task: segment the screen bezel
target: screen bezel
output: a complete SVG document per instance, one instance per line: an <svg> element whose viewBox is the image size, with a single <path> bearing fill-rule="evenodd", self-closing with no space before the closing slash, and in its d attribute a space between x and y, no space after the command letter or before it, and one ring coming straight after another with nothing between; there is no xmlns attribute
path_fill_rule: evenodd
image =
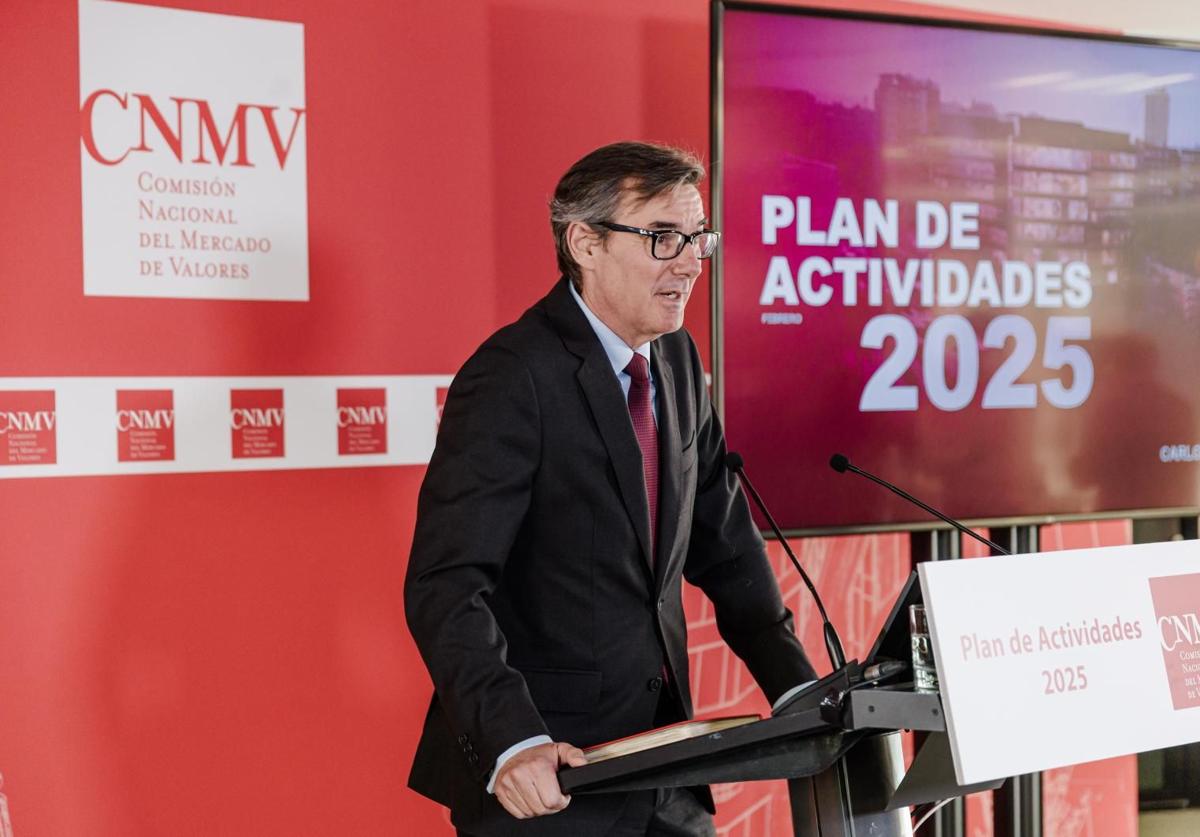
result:
<svg viewBox="0 0 1200 837"><path fill-rule="evenodd" d="M724 15L726 11L776 14L797 17L824 18L1039 36L1101 42L1186 49L1200 53L1200 42L1061 28L985 22L963 18L938 18L730 0L712 0L710 23L710 212L714 229L723 229L724 91ZM1003 526L1048 525L1061 522L1172 517L1194 517L1200 514L1200 506L1152 507L1079 513L1053 513L965 519L964 523L974 528L990 528ZM723 251L719 248L710 265L710 313L712 398L719 415L724 422L724 316ZM944 528L944 524L937 520L782 529L787 537L923 531ZM869 502L870 494L864 494L864 502Z"/></svg>

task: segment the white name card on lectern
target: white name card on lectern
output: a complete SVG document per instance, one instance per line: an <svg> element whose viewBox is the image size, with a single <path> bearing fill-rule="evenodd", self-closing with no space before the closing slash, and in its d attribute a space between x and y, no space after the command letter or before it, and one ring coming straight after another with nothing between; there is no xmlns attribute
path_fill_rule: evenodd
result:
<svg viewBox="0 0 1200 837"><path fill-rule="evenodd" d="M1200 541L1179 542L923 563L919 570L958 782L966 784L1176 745L1200 740Z"/></svg>

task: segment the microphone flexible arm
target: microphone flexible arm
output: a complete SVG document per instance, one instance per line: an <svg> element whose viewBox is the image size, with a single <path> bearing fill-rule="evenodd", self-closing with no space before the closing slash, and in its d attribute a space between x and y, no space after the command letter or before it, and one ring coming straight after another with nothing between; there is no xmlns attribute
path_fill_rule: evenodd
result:
<svg viewBox="0 0 1200 837"><path fill-rule="evenodd" d="M840 473L851 471L864 477L880 485L954 527L961 532L986 545L999 554L1008 555L1012 553L990 540L980 535L962 524L914 497L898 487L852 464L848 458L842 454L838 453L832 456L829 463L831 468Z"/></svg>

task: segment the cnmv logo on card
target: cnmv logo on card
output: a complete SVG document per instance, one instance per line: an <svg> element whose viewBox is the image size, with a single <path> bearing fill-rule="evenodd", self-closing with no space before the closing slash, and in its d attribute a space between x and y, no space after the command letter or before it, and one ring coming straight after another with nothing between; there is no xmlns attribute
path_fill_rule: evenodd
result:
<svg viewBox="0 0 1200 837"><path fill-rule="evenodd" d="M1174 708L1178 710L1200 706L1200 573L1152 578L1149 582L1155 611L1157 633L1164 660Z"/></svg>

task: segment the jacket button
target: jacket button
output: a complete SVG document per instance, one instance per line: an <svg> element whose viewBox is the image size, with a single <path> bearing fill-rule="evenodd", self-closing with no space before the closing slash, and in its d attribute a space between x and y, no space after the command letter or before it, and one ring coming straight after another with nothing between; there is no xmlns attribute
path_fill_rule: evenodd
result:
<svg viewBox="0 0 1200 837"><path fill-rule="evenodd" d="M660 690L663 682L661 677L654 677L649 680L647 684L647 689L652 692L656 692Z"/></svg>
<svg viewBox="0 0 1200 837"><path fill-rule="evenodd" d="M473 752L468 757L469 762L473 765L477 764L480 760L479 755Z"/></svg>

